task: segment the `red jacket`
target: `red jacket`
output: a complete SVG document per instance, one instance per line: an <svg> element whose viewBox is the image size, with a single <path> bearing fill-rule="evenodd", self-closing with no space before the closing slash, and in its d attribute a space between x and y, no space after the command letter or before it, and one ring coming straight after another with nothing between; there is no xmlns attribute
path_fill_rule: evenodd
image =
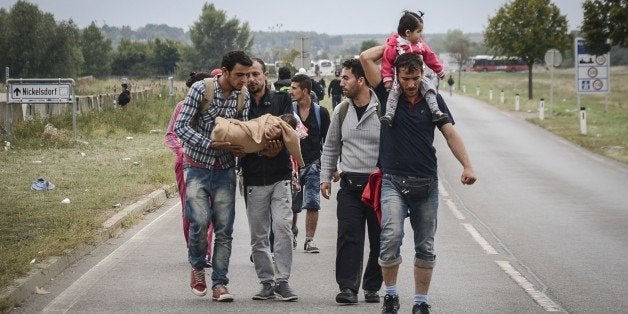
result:
<svg viewBox="0 0 628 314"><path fill-rule="evenodd" d="M381 226L381 215L382 217L381 208L381 196L382 174L382 170L378 169L378 170L372 173L369 177L368 183L364 189L361 199L364 203L373 208Z"/></svg>
<svg viewBox="0 0 628 314"><path fill-rule="evenodd" d="M412 43L401 37L396 32L387 39L382 60L382 67L381 71L383 82L392 81L394 76L394 62L398 55L405 53L414 53L421 56L425 65L435 72L438 77L442 79L445 75L445 69L438 59L436 55L427 44L421 39L416 43Z"/></svg>

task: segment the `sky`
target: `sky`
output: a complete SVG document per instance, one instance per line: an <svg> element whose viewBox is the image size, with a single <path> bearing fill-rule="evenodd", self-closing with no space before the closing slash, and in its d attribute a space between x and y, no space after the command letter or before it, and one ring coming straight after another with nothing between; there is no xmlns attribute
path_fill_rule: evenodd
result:
<svg viewBox="0 0 628 314"><path fill-rule="evenodd" d="M44 12L52 13L57 21L72 19L81 28L87 27L93 20L99 26L106 24L110 26L130 26L133 30L148 24L165 24L187 30L199 18L203 3L210 2L218 9L225 11L228 18L236 18L242 22L247 21L252 31L312 31L322 34L336 35L349 34L386 34L394 32L403 9L424 11L424 34L445 33L449 30L458 29L466 33L481 33L488 23L488 18L494 16L499 8L509 1L505 0L374 0L323 0L305 1L308 6L299 6L297 1L275 0L260 1L238 0L216 0L212 1L196 0L44 0L28 0ZM583 18L582 0L551 0L567 18L569 30L575 30L580 28ZM9 10L18 0L0 0L0 7Z"/></svg>

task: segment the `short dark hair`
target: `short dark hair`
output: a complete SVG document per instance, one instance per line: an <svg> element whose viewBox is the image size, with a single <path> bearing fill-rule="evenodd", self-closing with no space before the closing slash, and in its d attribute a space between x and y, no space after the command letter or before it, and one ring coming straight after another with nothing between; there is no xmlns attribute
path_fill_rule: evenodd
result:
<svg viewBox="0 0 628 314"><path fill-rule="evenodd" d="M278 70L278 78L281 79L290 79L291 73L290 69L287 67L280 67Z"/></svg>
<svg viewBox="0 0 628 314"><path fill-rule="evenodd" d="M240 64L248 67L252 66L253 63L250 57L243 51L237 51L233 50L235 51L230 51L224 54L222 59L221 66L225 68L229 71L232 71L236 64Z"/></svg>
<svg viewBox="0 0 628 314"><path fill-rule="evenodd" d="M409 11L404 9L402 16L399 21L397 32L400 36L405 36L405 31L408 30L413 31L418 29L421 33L423 30L423 25L424 25L422 17L423 17L424 13L418 10L418 13Z"/></svg>
<svg viewBox="0 0 628 314"><path fill-rule="evenodd" d="M397 73L399 73L401 69L405 69L409 71L414 71L419 70L423 73L423 62L420 56L414 53L405 53L398 56L395 61L394 65Z"/></svg>
<svg viewBox="0 0 628 314"><path fill-rule="evenodd" d="M342 67L345 68L350 69L352 72L356 77L356 78L365 77L365 73L360 61L355 58L350 59L346 60L342 63Z"/></svg>
<svg viewBox="0 0 628 314"><path fill-rule="evenodd" d="M298 122L296 118L293 113L285 113L280 116L281 119L290 125L293 129L297 127Z"/></svg>
<svg viewBox="0 0 628 314"><path fill-rule="evenodd" d="M255 57L251 58L252 60L252 61L260 63L260 64L262 67L262 72L265 73L266 73L266 67L265 63L262 59Z"/></svg>
<svg viewBox="0 0 628 314"><path fill-rule="evenodd" d="M298 83L299 87L303 89L307 89L309 93L311 90L312 92L312 81L308 75L304 74L296 74L296 75L292 77L291 82L295 82Z"/></svg>
<svg viewBox="0 0 628 314"><path fill-rule="evenodd" d="M197 72L192 72L186 81L186 85L188 88L191 87L192 84L198 81L202 80L206 78L210 78L211 77L210 73L203 72L195 73Z"/></svg>

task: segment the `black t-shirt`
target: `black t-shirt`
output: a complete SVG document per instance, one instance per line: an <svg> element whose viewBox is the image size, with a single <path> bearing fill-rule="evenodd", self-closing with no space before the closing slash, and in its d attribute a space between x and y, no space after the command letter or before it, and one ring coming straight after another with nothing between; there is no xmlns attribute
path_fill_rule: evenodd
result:
<svg viewBox="0 0 628 314"><path fill-rule="evenodd" d="M302 156L306 165L318 160L321 156L322 148L330 122L330 118L328 110L324 107L320 106L320 123L321 127L319 128L315 113L314 104L312 104L307 118L304 122L298 111L297 113L302 122L308 130L308 136L300 140Z"/></svg>
<svg viewBox="0 0 628 314"><path fill-rule="evenodd" d="M329 84L328 91L328 93L334 96L340 96L342 93L342 89L340 85L340 80L336 78L337 79L333 79Z"/></svg>
<svg viewBox="0 0 628 314"><path fill-rule="evenodd" d="M439 93L437 99L440 110L449 115L449 120L445 122L439 122L438 125L432 122L432 114L424 98L414 104L410 104L402 94L399 99L395 115L393 128L383 125L381 126L380 149L380 164L384 173L406 176L413 176L423 178L437 178L437 161L433 144L435 127L440 127L447 123L454 123L452 115ZM388 94L382 82L375 89L376 94L383 107L381 112L385 112Z"/></svg>

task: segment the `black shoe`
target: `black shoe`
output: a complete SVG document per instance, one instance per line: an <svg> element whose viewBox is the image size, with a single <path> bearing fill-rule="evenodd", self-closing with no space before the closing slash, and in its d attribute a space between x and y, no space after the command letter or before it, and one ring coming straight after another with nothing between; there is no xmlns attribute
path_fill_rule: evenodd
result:
<svg viewBox="0 0 628 314"><path fill-rule="evenodd" d="M415 304L412 309L412 313L415 314L429 314L431 306L428 304L424 302L420 303L422 304Z"/></svg>
<svg viewBox="0 0 628 314"><path fill-rule="evenodd" d="M369 291L365 290L364 293L365 302L370 303L379 303L380 301L380 297L377 291Z"/></svg>
<svg viewBox="0 0 628 314"><path fill-rule="evenodd" d="M257 294L252 297L253 300L263 300L274 299L275 297L275 286L274 282L270 281L272 282L266 282L262 284L262 288L261 289Z"/></svg>
<svg viewBox="0 0 628 314"><path fill-rule="evenodd" d="M432 116L432 120L434 123L443 121L447 121L448 119L448 115L445 113L442 113L438 114L433 114Z"/></svg>
<svg viewBox="0 0 628 314"><path fill-rule="evenodd" d="M204 268L210 268L212 267L212 263L211 260L207 260L206 258Z"/></svg>
<svg viewBox="0 0 628 314"><path fill-rule="evenodd" d="M381 124L385 125L389 127L392 127L392 118L387 116L381 116L380 119Z"/></svg>
<svg viewBox="0 0 628 314"><path fill-rule="evenodd" d="M337 303L346 304L354 304L358 302L357 294L352 291L352 290L348 288L345 288L341 290L341 291L336 297L336 301Z"/></svg>
<svg viewBox="0 0 628 314"><path fill-rule="evenodd" d="M384 303L382 309L382 314L396 314L400 308L398 296L394 296L392 295L386 294L384 298Z"/></svg>
<svg viewBox="0 0 628 314"><path fill-rule="evenodd" d="M279 300L286 301L295 301L299 298L298 297L292 290L289 285L288 282L283 281L278 283L275 287L275 292L274 290L275 295Z"/></svg>

